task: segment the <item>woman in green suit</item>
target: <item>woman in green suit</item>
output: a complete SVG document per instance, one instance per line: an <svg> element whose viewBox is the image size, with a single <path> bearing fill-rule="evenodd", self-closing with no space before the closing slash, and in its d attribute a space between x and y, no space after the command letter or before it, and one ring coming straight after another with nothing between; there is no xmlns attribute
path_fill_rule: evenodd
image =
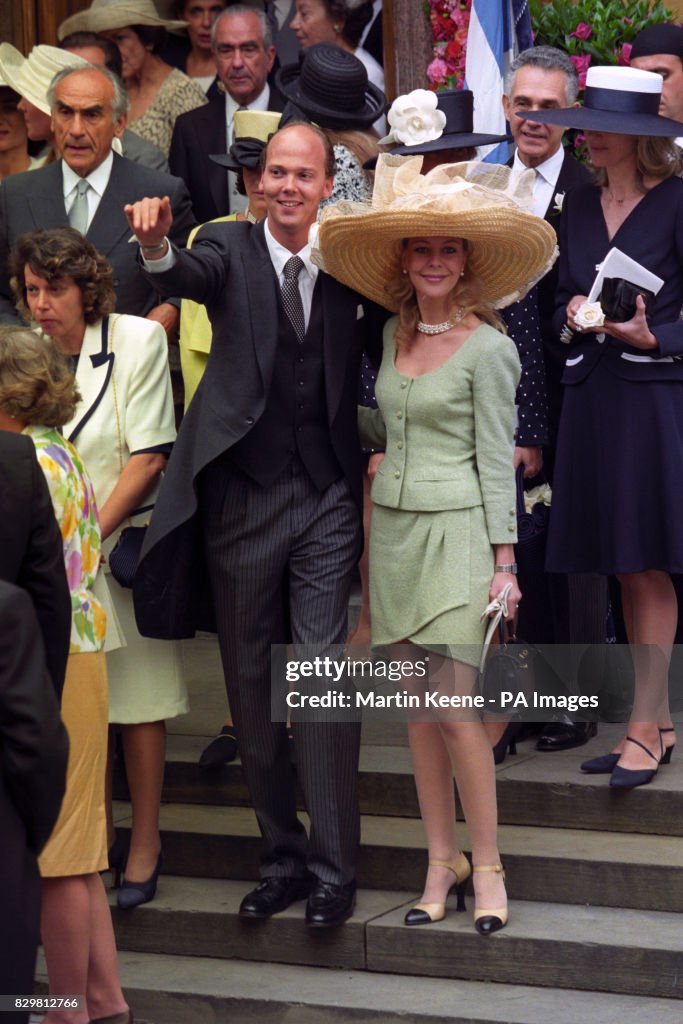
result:
<svg viewBox="0 0 683 1024"><path fill-rule="evenodd" d="M420 176L421 158L382 157L378 164L372 210L325 214L320 229L320 247L327 272L398 313L385 327L383 358L376 389L379 410L360 409L362 442L386 452L372 486L373 520L370 550L373 645L412 644L416 649L402 652L402 660L421 661L430 651L428 690L445 697L471 695L475 689L485 627L480 620L485 606L508 588L507 618L513 618L520 598L514 561L516 526L513 457L516 389L520 372L516 347L503 333L495 308L516 300L553 260L555 233L542 220L520 209L506 168L487 169L481 164L448 165ZM474 872L475 926L482 935L496 931L507 923L507 901L497 842L497 816L493 754L477 712L431 713L422 708L410 713L409 736L420 806L428 840L429 866L422 900L405 915L407 925L427 924L444 918L447 893L456 886L459 909L464 909L464 885L472 870L455 839L454 774L471 841Z"/></svg>

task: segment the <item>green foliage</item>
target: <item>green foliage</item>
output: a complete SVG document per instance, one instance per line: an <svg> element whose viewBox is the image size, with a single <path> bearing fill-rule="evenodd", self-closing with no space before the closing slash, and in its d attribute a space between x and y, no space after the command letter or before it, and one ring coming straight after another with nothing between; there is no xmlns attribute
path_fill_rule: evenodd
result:
<svg viewBox="0 0 683 1024"><path fill-rule="evenodd" d="M628 63L629 47L622 56L621 49L624 44L630 44L638 33L647 25L674 20L674 14L659 0L580 0L574 4L565 0L552 0L548 3L541 0L530 0L529 4L536 45L547 44L566 50L570 56L590 56L594 64L607 64ZM579 25L588 26L590 33L588 39L578 38L573 34Z"/></svg>

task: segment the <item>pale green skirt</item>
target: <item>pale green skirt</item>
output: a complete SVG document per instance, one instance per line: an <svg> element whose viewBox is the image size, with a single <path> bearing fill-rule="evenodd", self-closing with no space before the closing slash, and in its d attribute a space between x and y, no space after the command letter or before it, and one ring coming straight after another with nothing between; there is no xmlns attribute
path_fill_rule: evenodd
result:
<svg viewBox="0 0 683 1024"><path fill-rule="evenodd" d="M482 505L464 509L430 512L411 512L374 505L370 538L370 598L373 645L385 645L407 641L428 649L433 649L465 663L478 666L486 627L479 619L487 604L494 566L494 552L489 540Z"/></svg>

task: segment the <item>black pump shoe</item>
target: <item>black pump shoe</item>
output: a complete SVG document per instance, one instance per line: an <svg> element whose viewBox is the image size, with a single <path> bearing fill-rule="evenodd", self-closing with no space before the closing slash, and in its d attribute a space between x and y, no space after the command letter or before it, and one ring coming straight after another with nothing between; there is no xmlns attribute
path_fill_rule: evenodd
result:
<svg viewBox="0 0 683 1024"><path fill-rule="evenodd" d="M630 789L650 783L656 774L663 755L660 751L659 758L637 739L627 736L626 741L635 744L648 754L655 763L654 769L642 769L632 770L616 765L610 779L610 786L615 788Z"/></svg>
<svg viewBox="0 0 683 1024"><path fill-rule="evenodd" d="M145 882L134 882L126 880L125 875L116 899L118 906L123 909L130 909L148 902L154 899L156 892L159 874L163 865L163 853L159 852L153 874Z"/></svg>

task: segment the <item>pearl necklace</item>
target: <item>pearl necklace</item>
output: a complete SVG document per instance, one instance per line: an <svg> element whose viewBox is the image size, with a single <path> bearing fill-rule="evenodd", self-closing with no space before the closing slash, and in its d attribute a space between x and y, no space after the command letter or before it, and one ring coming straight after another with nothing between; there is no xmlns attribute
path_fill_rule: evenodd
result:
<svg viewBox="0 0 683 1024"><path fill-rule="evenodd" d="M422 321L418 320L416 327L418 332L427 335L435 335L444 333L456 326L463 318L464 314L464 310L461 306L452 319L436 324L429 324Z"/></svg>

